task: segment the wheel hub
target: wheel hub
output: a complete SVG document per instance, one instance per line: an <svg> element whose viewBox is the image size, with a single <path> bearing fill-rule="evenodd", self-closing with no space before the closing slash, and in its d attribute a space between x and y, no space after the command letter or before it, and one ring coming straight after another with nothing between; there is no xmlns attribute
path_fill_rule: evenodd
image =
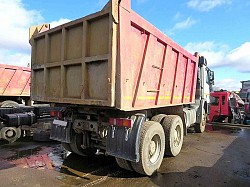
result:
<svg viewBox="0 0 250 187"><path fill-rule="evenodd" d="M150 155L153 155L155 153L156 149L156 143L153 141L151 141L150 144Z"/></svg>
<svg viewBox="0 0 250 187"><path fill-rule="evenodd" d="M5 132L6 137L8 138L12 138L14 135L14 134L13 130L9 130Z"/></svg>
<svg viewBox="0 0 250 187"><path fill-rule="evenodd" d="M21 137L21 130L20 128L12 127L3 127L0 131L0 138L4 139L10 142L14 142L15 141L19 138Z"/></svg>
<svg viewBox="0 0 250 187"><path fill-rule="evenodd" d="M149 144L149 153L148 151L149 156L149 160L151 163L155 163L158 159L161 151L161 141L159 136L157 135L155 135L151 140Z"/></svg>
<svg viewBox="0 0 250 187"><path fill-rule="evenodd" d="M205 113L203 113L202 120L202 126L204 127L206 124L206 117Z"/></svg>
<svg viewBox="0 0 250 187"><path fill-rule="evenodd" d="M181 130L179 126L178 125L175 129L174 136L174 146L177 147L178 147L181 141Z"/></svg>

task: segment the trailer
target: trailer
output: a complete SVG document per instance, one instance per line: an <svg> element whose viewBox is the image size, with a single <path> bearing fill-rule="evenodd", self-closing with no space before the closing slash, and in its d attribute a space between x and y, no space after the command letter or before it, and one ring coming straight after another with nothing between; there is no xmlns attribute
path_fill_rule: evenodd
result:
<svg viewBox="0 0 250 187"><path fill-rule="evenodd" d="M28 104L30 101L30 84L31 72L31 68L2 64L0 64L0 107L16 107L20 106L17 104L23 104L21 103Z"/></svg>
<svg viewBox="0 0 250 187"><path fill-rule="evenodd" d="M32 100L49 103L54 106L66 107L58 119L54 120L51 133L51 138L62 142L64 148L79 155L90 156L96 153L96 150L115 157L117 163L120 167L146 175L152 175L161 165L164 155L176 156L180 153L183 142L183 138L189 127L193 126L197 132L203 132L206 124L206 115L208 111L208 105L204 90L208 90L214 80L214 73L208 68L206 59L197 53L193 55L180 46L131 9L130 0L110 0L101 11L67 23L52 29L47 24L31 27L30 32L30 43L32 47L32 69L31 94Z"/></svg>
<svg viewBox="0 0 250 187"><path fill-rule="evenodd" d="M62 108L51 107L46 104L36 104L31 106L30 94L30 90L31 68L2 64L0 64L0 129L0 140L6 140L10 143L14 142L18 139L23 136L30 136L32 131L34 139L39 136L40 140L43 135L36 133L39 129L41 133L47 132L49 136L50 125L56 116L54 114ZM47 140L50 138L47 136Z"/></svg>
<svg viewBox="0 0 250 187"><path fill-rule="evenodd" d="M36 105L35 106L31 106L9 107L0 107L0 140L7 140L10 144L14 142L20 138L26 136L33 136L33 139L39 141L48 141L50 133L51 125L54 119L58 117L58 113L64 109L56 107L51 107L47 105Z"/></svg>

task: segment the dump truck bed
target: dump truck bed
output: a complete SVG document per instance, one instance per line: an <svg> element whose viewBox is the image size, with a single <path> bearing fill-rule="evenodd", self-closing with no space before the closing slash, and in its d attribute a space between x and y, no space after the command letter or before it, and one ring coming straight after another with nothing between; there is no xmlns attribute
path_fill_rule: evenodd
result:
<svg viewBox="0 0 250 187"><path fill-rule="evenodd" d="M101 11L38 34L33 37L31 41L32 49L32 99L38 101L71 104L88 105L112 107L127 111L192 103L194 102L198 63L198 58L189 53L136 13L131 8L129 0L123 0L118 3L118 0L111 0Z"/></svg>
<svg viewBox="0 0 250 187"><path fill-rule="evenodd" d="M30 68L15 66L10 65L0 64L0 96L30 96L30 84L31 70Z"/></svg>

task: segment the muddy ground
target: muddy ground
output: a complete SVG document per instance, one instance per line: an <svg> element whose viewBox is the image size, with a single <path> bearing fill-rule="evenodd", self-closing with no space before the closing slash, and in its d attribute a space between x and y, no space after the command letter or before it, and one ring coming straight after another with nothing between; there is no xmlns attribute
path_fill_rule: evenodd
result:
<svg viewBox="0 0 250 187"><path fill-rule="evenodd" d="M136 173L127 171L119 168L112 157L101 155L90 158L78 156L65 151L58 142L48 142L44 143L38 142L34 142L29 138L24 138L12 144L8 144L5 142L0 142L0 186L7 187L17 186L44 187L61 186L59 187L74 186L107 186L111 187L116 186L122 187L133 186L225 186L250 186L250 129L217 129L215 132L210 129L201 134L189 133L184 139L184 144L180 155L174 158L166 157L163 162L157 174L151 177L142 176Z"/></svg>

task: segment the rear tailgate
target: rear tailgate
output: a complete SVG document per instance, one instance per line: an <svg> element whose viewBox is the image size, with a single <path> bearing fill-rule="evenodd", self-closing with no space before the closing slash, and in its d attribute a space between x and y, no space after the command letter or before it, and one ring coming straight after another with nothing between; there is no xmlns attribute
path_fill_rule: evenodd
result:
<svg viewBox="0 0 250 187"><path fill-rule="evenodd" d="M101 11L90 15L38 34L32 38L31 42L32 48L32 85L31 96L34 101L65 103L104 106L114 107L115 63L116 58L112 58L112 55L116 55L116 28L117 24L114 22L111 3L110 3Z"/></svg>

